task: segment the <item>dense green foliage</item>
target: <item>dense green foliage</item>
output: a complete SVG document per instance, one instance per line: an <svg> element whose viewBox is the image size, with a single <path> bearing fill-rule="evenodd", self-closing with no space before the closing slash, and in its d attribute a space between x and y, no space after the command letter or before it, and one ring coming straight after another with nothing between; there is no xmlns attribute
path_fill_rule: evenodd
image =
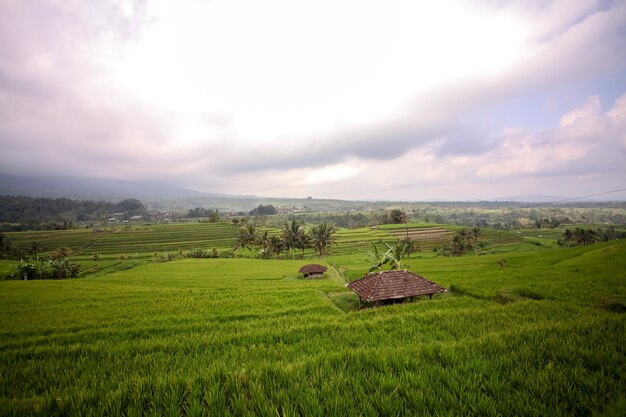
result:
<svg viewBox="0 0 626 417"><path fill-rule="evenodd" d="M26 280L33 279L56 279L73 278L77 277L80 271L80 267L78 263L65 257L60 258L46 260L37 258L20 261L17 267L17 278Z"/></svg>
<svg viewBox="0 0 626 417"><path fill-rule="evenodd" d="M201 259L149 265L95 278L58 281L0 281L0 412L8 415L211 415L220 416L295 415L341 416L366 415L484 415L621 415L626 404L626 352L624 348L626 292L626 241L615 241L586 247L555 249L507 255L504 267L501 254L444 258L415 258L406 260L411 269L452 290L434 299L356 311L353 295L346 290L340 277L332 266L324 280L303 280L296 278L301 262L240 259ZM367 263L342 255L347 262L340 269L364 271Z"/></svg>
<svg viewBox="0 0 626 417"><path fill-rule="evenodd" d="M255 216L269 215L273 215L278 213L278 210L271 204L266 205L260 204L259 206L253 209L249 212L250 215Z"/></svg>
<svg viewBox="0 0 626 417"><path fill-rule="evenodd" d="M407 221L407 216L405 212L399 209L392 209L386 215L381 222L383 224L389 223L392 224L397 224L406 223Z"/></svg>
<svg viewBox="0 0 626 417"><path fill-rule="evenodd" d="M0 196L0 230L9 231L32 230L62 230L74 228L76 222L95 221L101 221L115 213L120 213L120 217L127 219L135 215L146 215L146 206L137 199L126 199L116 203L105 201L89 201L73 200L65 198L38 198L19 196Z"/></svg>
<svg viewBox="0 0 626 417"><path fill-rule="evenodd" d="M219 221L220 217L218 210L208 209L201 207L197 207L193 209L190 209L186 215L187 218L205 218L211 222L215 222Z"/></svg>
<svg viewBox="0 0 626 417"><path fill-rule="evenodd" d="M612 226L605 228L600 228L595 230L590 228L582 228L578 227L573 230L567 229L564 232L562 237L558 240L558 244L562 246L582 246L604 241L626 238L626 231L617 230Z"/></svg>

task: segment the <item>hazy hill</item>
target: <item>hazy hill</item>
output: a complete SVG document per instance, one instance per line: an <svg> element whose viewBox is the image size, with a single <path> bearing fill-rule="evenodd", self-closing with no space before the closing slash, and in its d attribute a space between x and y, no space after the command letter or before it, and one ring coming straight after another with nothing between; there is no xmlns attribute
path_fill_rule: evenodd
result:
<svg viewBox="0 0 626 417"><path fill-rule="evenodd" d="M531 195L526 195L507 197L497 198L493 201L508 202L521 202L544 203L561 201L567 199L567 197L550 195L536 194Z"/></svg>
<svg viewBox="0 0 626 417"><path fill-rule="evenodd" d="M56 176L35 177L19 176L0 174L0 195L41 197L98 200L118 201L127 198L136 198L142 200L176 199L194 197L227 197L222 195L201 192L177 187L162 183L145 181L136 181L100 178L87 178Z"/></svg>

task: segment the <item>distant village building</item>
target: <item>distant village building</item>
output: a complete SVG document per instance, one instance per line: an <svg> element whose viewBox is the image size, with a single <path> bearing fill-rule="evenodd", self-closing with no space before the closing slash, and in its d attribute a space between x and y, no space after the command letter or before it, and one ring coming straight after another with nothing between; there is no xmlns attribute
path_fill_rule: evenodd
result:
<svg viewBox="0 0 626 417"><path fill-rule="evenodd" d="M400 301L407 299L412 299L417 296L428 295L431 299L434 294L448 291L446 289L431 281L412 272L405 270L392 270L369 274L364 277L346 284L346 286L357 294L360 300L372 303L382 303Z"/></svg>
<svg viewBox="0 0 626 417"><path fill-rule="evenodd" d="M323 277L323 275L327 270L328 269L324 266L316 264L309 264L300 268L299 272L303 274L305 278L318 278Z"/></svg>

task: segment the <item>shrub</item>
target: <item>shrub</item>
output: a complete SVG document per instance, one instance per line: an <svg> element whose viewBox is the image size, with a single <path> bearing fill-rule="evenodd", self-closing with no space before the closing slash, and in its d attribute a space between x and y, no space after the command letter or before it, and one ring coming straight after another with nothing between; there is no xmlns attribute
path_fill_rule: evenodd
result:
<svg viewBox="0 0 626 417"><path fill-rule="evenodd" d="M208 253L206 250L199 248L194 248L187 252L186 256L190 258L204 258L208 257Z"/></svg>
<svg viewBox="0 0 626 417"><path fill-rule="evenodd" d="M56 249L55 249L54 253L49 257L54 260L56 259L60 259L69 257L72 253L71 249L66 246L63 246Z"/></svg>
<svg viewBox="0 0 626 417"><path fill-rule="evenodd" d="M161 263L166 262L165 257L157 252L155 252L151 260L151 262L156 263Z"/></svg>
<svg viewBox="0 0 626 417"><path fill-rule="evenodd" d="M21 260L16 269L16 274L18 279L43 279L44 262L38 258L34 259L29 259L25 261Z"/></svg>
<svg viewBox="0 0 626 417"><path fill-rule="evenodd" d="M56 259L50 259L46 261L37 258L19 262L16 273L18 279L56 279L73 278L78 276L80 272L80 268L79 264L72 260L66 258Z"/></svg>
<svg viewBox="0 0 626 417"><path fill-rule="evenodd" d="M80 271L79 265L74 261L70 260L66 258L55 260L51 260L48 262L47 269L49 272L50 278L56 279L60 279L77 277Z"/></svg>

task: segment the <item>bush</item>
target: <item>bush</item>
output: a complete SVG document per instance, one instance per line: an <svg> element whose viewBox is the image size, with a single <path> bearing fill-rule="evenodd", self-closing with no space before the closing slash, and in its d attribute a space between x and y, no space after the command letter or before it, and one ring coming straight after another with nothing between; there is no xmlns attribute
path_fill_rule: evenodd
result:
<svg viewBox="0 0 626 417"><path fill-rule="evenodd" d="M80 271L79 265L74 261L70 260L66 258L61 258L63 259L52 260L48 262L48 268L51 278L56 279L60 279L77 277Z"/></svg>
<svg viewBox="0 0 626 417"><path fill-rule="evenodd" d="M44 262L38 258L34 259L29 259L26 261L21 261L18 265L16 270L16 274L18 279L43 279Z"/></svg>
<svg viewBox="0 0 626 417"><path fill-rule="evenodd" d="M56 248L54 252L50 257L53 260L66 258L72 254L72 250L66 246L61 246L63 247Z"/></svg>
<svg viewBox="0 0 626 417"><path fill-rule="evenodd" d="M166 262L164 255L160 254L157 252L155 252L151 260L152 263L161 263Z"/></svg>
<svg viewBox="0 0 626 417"><path fill-rule="evenodd" d="M206 258L210 257L208 251L205 250L200 248L196 248L192 249L186 253L186 256L190 258Z"/></svg>
<svg viewBox="0 0 626 417"><path fill-rule="evenodd" d="M15 275L17 275L17 279L58 279L73 278L78 276L80 272L80 268L79 264L72 260L66 258L56 259L50 259L46 261L38 258L34 258L26 261L22 261L18 264Z"/></svg>

